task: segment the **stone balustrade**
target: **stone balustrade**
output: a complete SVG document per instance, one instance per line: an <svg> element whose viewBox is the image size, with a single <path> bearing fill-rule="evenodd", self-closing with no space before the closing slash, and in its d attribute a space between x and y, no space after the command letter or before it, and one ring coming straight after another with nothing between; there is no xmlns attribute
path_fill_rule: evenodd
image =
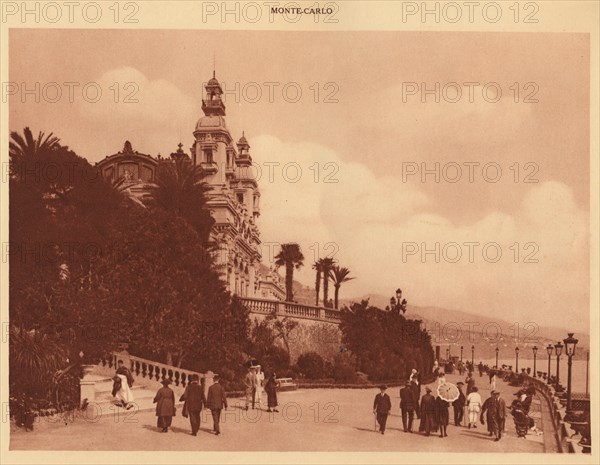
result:
<svg viewBox="0 0 600 465"><path fill-rule="evenodd" d="M157 362L132 355L125 351L120 352L114 352L107 358L102 360L99 365L103 367L111 368L116 370L118 360L123 360L125 366L130 369L132 375L136 378L153 382L161 382L167 379L171 380L174 387L178 387L185 388L189 382L191 375L197 375L200 379L204 378L204 385L206 390L212 384L214 373L210 372L204 373L200 373Z"/></svg>
<svg viewBox="0 0 600 465"><path fill-rule="evenodd" d="M332 323L339 323L341 319L341 314L340 310L336 309L304 305L291 302L280 301L256 298L240 298L240 301L248 308L251 313L266 314L274 313L279 316L288 316L298 318L314 320Z"/></svg>

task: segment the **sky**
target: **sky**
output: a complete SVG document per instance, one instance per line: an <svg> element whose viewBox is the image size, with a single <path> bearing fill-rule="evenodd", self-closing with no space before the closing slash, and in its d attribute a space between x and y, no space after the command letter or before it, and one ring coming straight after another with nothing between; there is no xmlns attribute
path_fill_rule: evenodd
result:
<svg viewBox="0 0 600 465"><path fill-rule="evenodd" d="M352 32L278 32L139 30L12 30L9 37L10 129L52 132L79 154L94 162L121 150L126 139L141 153L169 155L180 141L190 148L196 122L202 115L203 85L214 72L226 91L227 124L235 141L245 131L262 194L260 224L264 263L269 265L271 244L298 242L304 251L305 265L296 274L305 285L315 284L311 264L319 257L331 255L356 278L341 287L344 298L373 294L392 295L399 286L411 304L453 308L525 323L589 330L589 38L586 34L532 33Z"/></svg>

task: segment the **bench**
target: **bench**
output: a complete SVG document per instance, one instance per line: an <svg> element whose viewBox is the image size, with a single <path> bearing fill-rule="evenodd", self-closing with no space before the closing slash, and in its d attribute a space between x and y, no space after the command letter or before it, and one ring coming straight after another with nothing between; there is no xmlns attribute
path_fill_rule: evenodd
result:
<svg viewBox="0 0 600 465"><path fill-rule="evenodd" d="M298 386L297 383L293 382L292 378L278 378L277 380L279 384L279 390L282 391L297 390Z"/></svg>

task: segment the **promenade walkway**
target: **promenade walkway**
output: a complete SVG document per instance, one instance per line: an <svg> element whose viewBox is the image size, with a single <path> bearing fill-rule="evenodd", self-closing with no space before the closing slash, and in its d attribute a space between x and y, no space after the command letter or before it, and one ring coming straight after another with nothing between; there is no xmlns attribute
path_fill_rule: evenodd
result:
<svg viewBox="0 0 600 465"><path fill-rule="evenodd" d="M279 413L271 414L261 410L243 411L243 399L230 399L229 411L223 412L222 435L216 436L211 433L212 422L209 411L203 411L201 430L197 438L190 435L189 423L179 410L169 434L158 434L156 426L156 418L153 412L125 413L115 407L113 414L103 416L96 421L77 418L59 422L40 419L33 432L28 433L12 426L10 445L11 450L115 450L244 451L359 451L464 452L524 452L539 453L546 452L543 436L528 435L526 439L517 439L511 415L507 417L506 432L501 441L495 443L487 434L486 426L479 424L477 430L452 426L452 407L450 411L451 422L447 438L403 432L399 407L399 388L387 389L392 399L393 408L385 436L375 432L372 405L377 389L332 389L302 390L279 393ZM508 406L514 398L513 393L518 390L499 380L496 385ZM476 374L476 383L484 400L490 393L487 375L481 378ZM539 399L535 399L533 408L538 424L546 426L547 422L539 421L542 412ZM458 382L458 375L447 375L448 382ZM416 419L414 430L418 430Z"/></svg>

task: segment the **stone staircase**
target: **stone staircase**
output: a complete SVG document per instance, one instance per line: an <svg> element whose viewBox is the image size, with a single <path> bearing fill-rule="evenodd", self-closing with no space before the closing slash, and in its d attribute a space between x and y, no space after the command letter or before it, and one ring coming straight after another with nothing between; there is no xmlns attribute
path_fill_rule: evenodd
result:
<svg viewBox="0 0 600 465"><path fill-rule="evenodd" d="M90 373L84 375L83 383L86 387L81 394L82 401L87 398L87 407L86 411L89 418L97 418L108 415L132 415L138 412L153 411L157 405L152 402L157 392L162 386L160 380L166 378L172 379L172 383L169 387L175 392L176 406L179 411L184 402L179 402L179 398L183 393L189 377L193 372L136 357L122 352L113 354L110 359L94 366ZM116 360L124 360L126 366L130 369L134 379L134 383L131 389L134 399L132 403L133 407L129 411L122 407L116 398L112 396L113 380L116 370ZM195 373L204 379L205 389L212 384L212 373L205 374Z"/></svg>

